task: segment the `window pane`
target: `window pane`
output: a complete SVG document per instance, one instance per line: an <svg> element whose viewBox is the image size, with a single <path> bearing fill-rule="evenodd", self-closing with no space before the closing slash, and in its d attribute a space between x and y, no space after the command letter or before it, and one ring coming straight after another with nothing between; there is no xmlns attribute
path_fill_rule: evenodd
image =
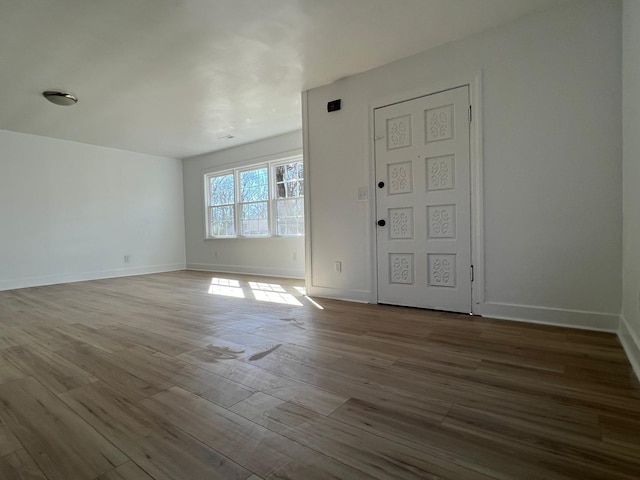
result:
<svg viewBox="0 0 640 480"><path fill-rule="evenodd" d="M255 203L240 204L240 221L241 235L246 236L264 236L269 235L268 208L268 202L257 202Z"/></svg>
<svg viewBox="0 0 640 480"><path fill-rule="evenodd" d="M210 191L210 205L213 206L218 205L233 204L235 200L234 184L233 175L231 172L230 174L214 177L210 177L209 181Z"/></svg>
<svg viewBox="0 0 640 480"><path fill-rule="evenodd" d="M278 166L276 168L276 182L281 182L291 180L299 179L303 178L303 163L300 161Z"/></svg>
<svg viewBox="0 0 640 480"><path fill-rule="evenodd" d="M268 168L262 168L240 172L240 186L241 202L254 202L268 199Z"/></svg>
<svg viewBox="0 0 640 480"><path fill-rule="evenodd" d="M285 198L298 197L303 195L303 163L301 161L277 166L275 170L276 190L276 194L277 198Z"/></svg>
<svg viewBox="0 0 640 480"><path fill-rule="evenodd" d="M235 206L224 206L220 207L210 207L210 236L214 237L235 236L235 223L234 214Z"/></svg>
<svg viewBox="0 0 640 480"><path fill-rule="evenodd" d="M286 192L286 197L296 197L303 196L303 181L296 180L291 182L287 183Z"/></svg>
<svg viewBox="0 0 640 480"><path fill-rule="evenodd" d="M288 199L278 200L276 203L277 223L277 235L300 235L304 234L304 202L302 198L297 198L293 199Z"/></svg>

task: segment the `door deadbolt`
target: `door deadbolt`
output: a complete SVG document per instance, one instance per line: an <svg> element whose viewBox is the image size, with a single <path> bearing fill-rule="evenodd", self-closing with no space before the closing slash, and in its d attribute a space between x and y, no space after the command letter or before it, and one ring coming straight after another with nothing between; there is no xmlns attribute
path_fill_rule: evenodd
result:
<svg viewBox="0 0 640 480"><path fill-rule="evenodd" d="M385 184L383 183L385 182L382 181L378 182L378 186L379 188L383 188Z"/></svg>
<svg viewBox="0 0 640 480"><path fill-rule="evenodd" d="M377 224L382 227L386 225L386 221L383 219L379 220L378 220Z"/></svg>

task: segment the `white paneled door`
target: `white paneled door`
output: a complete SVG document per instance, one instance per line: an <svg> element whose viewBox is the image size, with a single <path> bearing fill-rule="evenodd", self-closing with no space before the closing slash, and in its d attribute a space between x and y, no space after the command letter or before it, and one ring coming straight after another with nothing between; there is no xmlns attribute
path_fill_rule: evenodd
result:
<svg viewBox="0 0 640 480"><path fill-rule="evenodd" d="M469 88L466 86L375 109L375 138L378 302L383 303L469 313L472 308L470 157L470 116Z"/></svg>

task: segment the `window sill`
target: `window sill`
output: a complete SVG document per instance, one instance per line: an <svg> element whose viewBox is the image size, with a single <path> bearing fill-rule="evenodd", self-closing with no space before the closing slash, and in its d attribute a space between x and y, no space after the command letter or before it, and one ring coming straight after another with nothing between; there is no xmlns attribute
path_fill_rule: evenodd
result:
<svg viewBox="0 0 640 480"><path fill-rule="evenodd" d="M216 240L254 240L277 239L293 239L304 238L304 234L299 235L289 235L283 236L285 235L278 236L274 235L270 236L251 237L247 236L225 237L205 237L204 239L205 241Z"/></svg>

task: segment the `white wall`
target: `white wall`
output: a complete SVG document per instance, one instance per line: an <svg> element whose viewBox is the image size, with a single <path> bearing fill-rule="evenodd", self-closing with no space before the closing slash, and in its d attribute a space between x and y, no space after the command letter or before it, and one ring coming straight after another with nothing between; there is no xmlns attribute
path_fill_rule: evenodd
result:
<svg viewBox="0 0 640 480"><path fill-rule="evenodd" d="M640 134L640 3L636 0L626 0L623 5L623 304L620 337L640 379Z"/></svg>
<svg viewBox="0 0 640 480"><path fill-rule="evenodd" d="M273 238L205 239L204 174L221 169L238 167L277 159L302 153L302 133L297 131L291 133L221 151L189 158L183 160L186 237L187 268L211 271L241 273L297 278L304 278L304 238Z"/></svg>
<svg viewBox="0 0 640 480"><path fill-rule="evenodd" d="M475 306L475 312L493 316L613 330L617 328L621 297L621 10L618 1L574 1L561 8L529 16L508 25L309 91L304 111L309 165L311 224L311 266L309 291L313 294L367 301L373 297L372 214L369 203L357 201L357 187L368 186L373 195L370 118L371 105L391 96L442 85L450 79L470 78L482 71L484 206L485 302ZM328 115L326 102L341 97L344 110ZM343 261L343 273L334 272L333 261L339 259Z"/></svg>
<svg viewBox="0 0 640 480"><path fill-rule="evenodd" d="M179 269L183 269L185 264L182 176L181 161L60 140L4 131L0 131L0 290L47 284ZM124 264L123 255L130 255L130 264Z"/></svg>

